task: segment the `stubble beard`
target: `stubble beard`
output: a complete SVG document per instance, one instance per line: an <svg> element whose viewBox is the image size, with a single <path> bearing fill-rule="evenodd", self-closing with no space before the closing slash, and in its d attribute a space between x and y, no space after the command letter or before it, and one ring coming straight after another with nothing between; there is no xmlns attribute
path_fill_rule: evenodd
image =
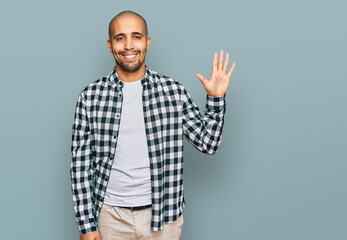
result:
<svg viewBox="0 0 347 240"><path fill-rule="evenodd" d="M133 73L139 70L142 65L143 65L144 61L141 62L140 58L137 62L133 63L127 63L123 61L119 61L116 59L115 58L116 64L116 66L118 66L124 71L129 73ZM140 54L139 52L138 54Z"/></svg>

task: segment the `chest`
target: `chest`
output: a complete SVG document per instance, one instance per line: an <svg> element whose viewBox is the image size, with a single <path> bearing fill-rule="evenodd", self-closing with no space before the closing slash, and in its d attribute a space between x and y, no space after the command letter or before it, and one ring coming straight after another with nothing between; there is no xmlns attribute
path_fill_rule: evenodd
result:
<svg viewBox="0 0 347 240"><path fill-rule="evenodd" d="M141 106L137 105L136 111L142 111L143 119L146 131L147 139L149 142L155 138L162 138L173 134L172 130L180 128L181 120L181 109L180 100L178 95L170 94L166 93L160 85L156 87L148 87L144 86L142 92L140 92ZM125 102L130 99L125 96L126 92L121 89L112 88L105 91L101 91L95 94L95 98L89 102L88 108L88 114L91 133L96 146L114 146L116 142L121 121L126 124L126 117L122 118L122 114L125 115L123 108L124 106L131 107L132 105Z"/></svg>

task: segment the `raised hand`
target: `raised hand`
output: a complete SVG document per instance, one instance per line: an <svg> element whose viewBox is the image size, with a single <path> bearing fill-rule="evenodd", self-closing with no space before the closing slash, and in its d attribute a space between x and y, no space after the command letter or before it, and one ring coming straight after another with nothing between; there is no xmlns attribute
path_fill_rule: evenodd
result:
<svg viewBox="0 0 347 240"><path fill-rule="evenodd" d="M226 71L228 66L229 58L229 53L226 54L226 58L224 64L223 63L224 56L224 52L222 49L220 52L219 62L217 64L218 54L216 51L214 54L212 72L209 80L206 80L203 75L199 74L195 75L199 78L203 85L206 91L209 96L217 97L222 96L226 93L230 80L231 75L235 68L236 64L235 61L232 65L230 69L227 74Z"/></svg>

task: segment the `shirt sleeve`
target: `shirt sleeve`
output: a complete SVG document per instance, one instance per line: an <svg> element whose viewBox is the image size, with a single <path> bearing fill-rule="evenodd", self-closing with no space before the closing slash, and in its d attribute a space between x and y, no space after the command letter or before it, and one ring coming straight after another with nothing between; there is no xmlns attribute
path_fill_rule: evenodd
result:
<svg viewBox="0 0 347 240"><path fill-rule="evenodd" d="M202 153L211 155L216 153L221 142L222 138L222 133L224 122L224 117L226 110L226 104L225 100L226 94L222 96L218 97L213 97L206 94L206 105L203 115L199 110L199 109L188 92L184 88L184 93L182 96L183 129L183 132L187 140L197 149Z"/></svg>
<svg viewBox="0 0 347 240"><path fill-rule="evenodd" d="M92 164L93 160L93 156L91 148L90 131L83 92L82 91L77 101L72 130L72 142L71 149L72 159L70 168L71 186L75 214L79 232L82 234L98 230L93 211L93 169Z"/></svg>

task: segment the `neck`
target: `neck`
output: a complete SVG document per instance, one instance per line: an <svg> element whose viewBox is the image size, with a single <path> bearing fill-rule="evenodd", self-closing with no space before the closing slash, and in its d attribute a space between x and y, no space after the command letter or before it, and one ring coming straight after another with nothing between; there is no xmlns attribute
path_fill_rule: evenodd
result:
<svg viewBox="0 0 347 240"><path fill-rule="evenodd" d="M127 82L133 82L141 79L144 78L146 72L145 63L143 63L141 67L135 72L127 72L121 69L116 67L116 71L118 76L122 81Z"/></svg>

